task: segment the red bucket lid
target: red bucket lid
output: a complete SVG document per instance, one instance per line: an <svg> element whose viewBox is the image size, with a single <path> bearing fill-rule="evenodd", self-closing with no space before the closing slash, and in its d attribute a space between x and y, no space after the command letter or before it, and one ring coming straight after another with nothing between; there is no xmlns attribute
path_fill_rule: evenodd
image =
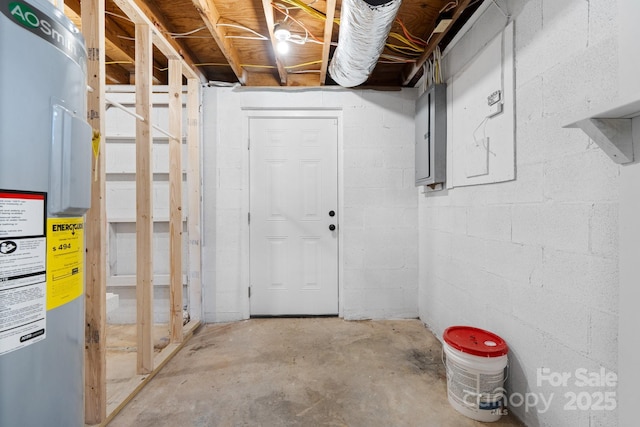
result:
<svg viewBox="0 0 640 427"><path fill-rule="evenodd" d="M508 354L508 347L505 341L497 335L491 332L477 328L468 326L452 326L445 330L443 336L444 341L450 346L459 351L477 356L486 357L498 357Z"/></svg>

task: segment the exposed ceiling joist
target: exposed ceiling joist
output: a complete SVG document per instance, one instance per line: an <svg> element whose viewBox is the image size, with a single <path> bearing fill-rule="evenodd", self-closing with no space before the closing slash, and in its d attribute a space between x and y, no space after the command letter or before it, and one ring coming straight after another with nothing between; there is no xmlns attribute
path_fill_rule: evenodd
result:
<svg viewBox="0 0 640 427"><path fill-rule="evenodd" d="M165 16L162 14L154 3L147 1L137 1L137 3L143 12L152 22L157 29L164 34L167 34L167 40L181 56L188 66L192 68L198 75L198 77L204 84L207 80L202 73L195 64L199 62L195 60L195 56L193 53L184 43L169 36L168 33L174 32Z"/></svg>
<svg viewBox="0 0 640 427"><path fill-rule="evenodd" d="M447 34L464 11L468 7L472 0L461 0L455 10L453 14L451 23L447 27L445 31L433 34L429 42L424 51L416 61L415 63L410 63L406 65L402 73L402 81L404 86L410 85L418 72L429 58L433 52Z"/></svg>
<svg viewBox="0 0 640 427"><path fill-rule="evenodd" d="M278 56L278 52L277 47L278 41L275 37L274 30L275 21L274 20L273 9L272 5L271 0L262 0L265 18L269 33L272 49L281 84L283 85L287 85L287 72L282 62Z"/></svg>
<svg viewBox="0 0 640 427"><path fill-rule="evenodd" d="M334 21L336 5L336 0L326 0L326 17L323 40L322 61L320 73L320 84L324 86L326 78L327 70L329 62L329 56L331 45L334 25Z"/></svg>
<svg viewBox="0 0 640 427"><path fill-rule="evenodd" d="M192 0L192 2L222 52L240 83L244 84L244 78L243 71L237 50L225 36L225 33L217 27L221 17L214 3L209 0Z"/></svg>
<svg viewBox="0 0 640 427"><path fill-rule="evenodd" d="M135 64L135 51L134 44L126 42L121 36L126 34L125 30L114 20L106 15L105 20L108 24L105 29L106 38L108 41L108 48L116 48L126 56L125 60L130 62L132 66ZM153 63L153 78L159 83L164 83L166 80L166 74L161 71L163 65L154 60Z"/></svg>
<svg viewBox="0 0 640 427"><path fill-rule="evenodd" d="M105 16L105 44L106 54L112 61L121 62L128 62L133 66L135 59L135 52L133 44L125 40L122 36L128 36L123 28L109 16ZM129 84L130 80L128 75L128 71L121 67L117 67L109 66L106 72L108 78L120 84ZM71 19L75 22L80 22L81 10L81 4L79 0L66 0L64 5L68 7L67 14L72 13ZM155 61L154 66L154 77L158 83L162 83L167 78L159 69L163 66ZM124 80L124 74L128 76Z"/></svg>
<svg viewBox="0 0 640 427"><path fill-rule="evenodd" d="M127 85L131 83L132 76L127 70L119 66L111 66L107 67L106 76L106 80L108 84L122 84ZM109 62L110 58L107 58L107 62Z"/></svg>
<svg viewBox="0 0 640 427"><path fill-rule="evenodd" d="M341 29L334 21L341 11L343 0L180 0L172 2L156 0L106 0L105 31L105 55L108 59L106 73L110 83L129 84L135 79L134 23L144 23L152 28L155 54L153 75L155 83L167 83L167 59L178 58L182 61L183 74L190 78L194 75L201 82L211 81L226 84L239 82L246 86L312 86L340 84L327 71L335 51L331 41L336 39ZM444 47L483 1L477 0L403 0L384 51L385 57L378 61L364 84L368 87L413 86L421 75L421 69L438 45ZM290 30L290 35L282 34L291 49L287 54L276 53L279 41L273 31L280 22ZM78 25L81 4L85 0L65 0L65 8L69 17Z"/></svg>
<svg viewBox="0 0 640 427"><path fill-rule="evenodd" d="M168 59L181 59L182 63L182 74L188 78L193 78L200 79L200 75L190 66L186 63L180 54L161 32L158 28L156 28L148 17L144 13L140 7L132 0L114 0L114 2L135 24L142 25L140 24L147 25L152 29L153 45L157 47Z"/></svg>

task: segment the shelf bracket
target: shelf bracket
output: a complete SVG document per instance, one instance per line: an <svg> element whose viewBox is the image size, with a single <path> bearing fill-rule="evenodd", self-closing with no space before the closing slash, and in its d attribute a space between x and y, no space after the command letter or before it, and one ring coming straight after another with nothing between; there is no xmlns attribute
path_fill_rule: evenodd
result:
<svg viewBox="0 0 640 427"><path fill-rule="evenodd" d="M632 130L632 119L628 118L588 118L575 122L571 127L577 127L584 131L615 163L622 164L633 162L634 158Z"/></svg>
<svg viewBox="0 0 640 427"><path fill-rule="evenodd" d="M640 144L640 129L638 120L640 116L640 94L631 94L626 100L618 101L609 107L597 110L595 114L586 117L582 116L563 126L567 128L579 128L584 132L617 164L626 164L634 162L634 144Z"/></svg>

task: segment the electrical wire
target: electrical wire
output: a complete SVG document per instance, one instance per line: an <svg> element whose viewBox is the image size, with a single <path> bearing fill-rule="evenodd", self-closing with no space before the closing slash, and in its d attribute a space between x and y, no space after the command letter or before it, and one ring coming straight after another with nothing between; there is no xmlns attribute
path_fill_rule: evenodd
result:
<svg viewBox="0 0 640 427"><path fill-rule="evenodd" d="M280 8L274 3L272 3L272 7L276 10L282 13L288 18L290 19L297 24L303 29L305 30L306 34L306 35L311 36L311 38L319 42L320 43L325 43L312 34L304 24L289 14L288 11L283 10Z"/></svg>
<svg viewBox="0 0 640 427"><path fill-rule="evenodd" d="M316 61L311 61L294 65L288 66L283 67L288 70L290 69L301 68L301 67L313 65L320 64L324 61L321 60L314 60Z"/></svg>
<svg viewBox="0 0 640 427"><path fill-rule="evenodd" d="M384 53L380 55L380 57L389 61L388 63L392 62L395 63L414 63L417 61L414 59L410 59L404 58L397 56Z"/></svg>
<svg viewBox="0 0 640 427"><path fill-rule="evenodd" d="M125 65L123 64L133 65L134 63L133 61L121 60L117 61L109 61L105 62L105 65ZM163 72L168 71L168 67L164 67L153 66L154 69L158 71Z"/></svg>
<svg viewBox="0 0 640 427"><path fill-rule="evenodd" d="M166 32L164 33L174 38L179 38L192 35L207 28L206 26L202 26L193 30L181 33Z"/></svg>
<svg viewBox="0 0 640 427"><path fill-rule="evenodd" d="M414 51L418 53L420 53L424 52L424 48L417 45L413 43L400 34L393 32L389 33L389 38L393 38L405 44L407 48Z"/></svg>
<svg viewBox="0 0 640 427"><path fill-rule="evenodd" d="M412 35L407 29L403 22L400 18L396 18L396 22L400 25L406 38L413 43L413 44L418 45L426 46L426 42L420 38Z"/></svg>
<svg viewBox="0 0 640 427"><path fill-rule="evenodd" d="M482 121L473 132L473 137L476 147L482 146L487 152L495 157L498 155L489 149L487 142L486 130L487 124L491 117L485 117ZM478 141L476 134L481 127L483 127L483 139Z"/></svg>
<svg viewBox="0 0 640 427"><path fill-rule="evenodd" d="M198 63L192 65L198 67L207 66L217 66L230 67L232 66L228 63Z"/></svg>
<svg viewBox="0 0 640 427"><path fill-rule="evenodd" d="M133 22L130 18L124 15L123 15L108 11L105 11L105 15L109 15L112 16L125 20L129 22Z"/></svg>
<svg viewBox="0 0 640 427"><path fill-rule="evenodd" d="M269 40L269 38L265 36L250 28L246 27L242 25L232 24L219 23L215 25L217 26L234 28L250 32L257 36L256 40L257 39L262 40ZM243 36L225 36L228 38L243 38Z"/></svg>
<svg viewBox="0 0 640 427"><path fill-rule="evenodd" d="M313 16L322 20L326 20L326 15L311 6L309 6L317 1L314 1L308 5L303 2L299 0L280 0L283 2L298 7L302 10ZM340 24L339 18L334 18L334 23Z"/></svg>
<svg viewBox="0 0 640 427"><path fill-rule="evenodd" d="M291 69L299 68L312 65L321 64L323 60L314 60L316 61L311 61L303 63L287 66L283 67L288 70ZM270 69L275 69L276 67L271 65L251 64L240 64L240 67L247 68ZM226 63L197 63L199 64L192 64L197 67L206 66L221 66L230 67L230 64Z"/></svg>
<svg viewBox="0 0 640 427"><path fill-rule="evenodd" d="M439 13L442 14L443 12L447 12L454 8L458 6L458 0L456 0L448 3L441 9Z"/></svg>
<svg viewBox="0 0 640 427"><path fill-rule="evenodd" d="M412 51L410 47L406 46L402 46L394 44L386 43L385 47L394 52L402 54L407 55L414 58L420 56L420 52Z"/></svg>

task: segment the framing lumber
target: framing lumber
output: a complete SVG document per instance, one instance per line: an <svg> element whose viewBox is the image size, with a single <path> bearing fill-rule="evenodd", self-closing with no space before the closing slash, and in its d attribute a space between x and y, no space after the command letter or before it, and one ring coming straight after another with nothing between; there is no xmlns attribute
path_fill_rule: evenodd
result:
<svg viewBox="0 0 640 427"><path fill-rule="evenodd" d="M182 206L182 86L181 60L177 59L169 59L169 131L174 137L169 139L169 178L170 202L169 211L170 219L169 223L170 289L169 301L170 307L170 343L178 343L182 341L183 319L182 309L183 299L182 266L182 233L183 229Z"/></svg>
<svg viewBox="0 0 640 427"><path fill-rule="evenodd" d="M322 60L320 76L320 85L325 85L327 70L329 63L329 56L332 38L334 23L336 4L336 0L326 0L326 17L323 40Z"/></svg>
<svg viewBox="0 0 640 427"><path fill-rule="evenodd" d="M137 25L147 25L152 36L152 43L169 59L180 59L182 66L182 73L188 78L195 78L200 79L202 75L186 63L180 54L166 38L158 28L156 28L149 18L144 13L140 7L136 4L134 0L113 0L116 5ZM136 53L137 56L137 48Z"/></svg>
<svg viewBox="0 0 640 427"><path fill-rule="evenodd" d="M274 34L274 27L275 23L274 19L273 8L271 0L262 0L265 18L269 33L270 40L277 69L281 85L287 85L287 72L279 58L277 48L277 41Z"/></svg>
<svg viewBox="0 0 640 427"><path fill-rule="evenodd" d="M94 90L87 93L88 121L99 138L98 153L94 153L91 189L91 207L86 216L86 280L85 303L85 382L84 386L85 406L85 421L88 425L101 423L106 417L106 237L105 179L105 105L104 101L105 89L105 55L104 20L105 0L84 0L81 13L83 33L88 51L87 72L87 84Z"/></svg>
<svg viewBox="0 0 640 427"><path fill-rule="evenodd" d="M402 73L402 84L406 86L410 85L418 72L431 55L436 48L460 17L464 11L470 4L471 0L461 0L459 4L456 8L452 18L452 21L444 32L434 34L424 51L415 63L410 63L406 65Z"/></svg>
<svg viewBox="0 0 640 427"><path fill-rule="evenodd" d="M136 55L136 113L144 119L136 121L136 253L137 261L136 265L137 273L136 295L137 317L137 374L147 374L153 371L153 339L152 335L153 317L153 206L152 144L151 112L152 82L152 32L150 26L146 24L136 24L135 33Z"/></svg>
<svg viewBox="0 0 640 427"><path fill-rule="evenodd" d="M137 3L142 13L148 17L154 25L163 35L174 31L163 14L159 10L155 3L144 0L145 1L138 1ZM198 76L201 82L206 82L207 80L202 71L197 68L195 64L199 62L195 58L195 54L181 41L170 37L166 37L167 42L172 46L184 61Z"/></svg>
<svg viewBox="0 0 640 427"><path fill-rule="evenodd" d="M276 77L273 73L255 72L246 72L245 75L245 85L249 87L259 86L268 87L280 87L281 83L278 77Z"/></svg>
<svg viewBox="0 0 640 427"><path fill-rule="evenodd" d="M213 1L207 0L192 0L193 5L199 13L201 17L215 41L227 60L238 80L241 84L245 85L245 80L238 53L234 46L226 37L226 32L218 28L216 24L220 21L221 17ZM193 76L186 75L187 79ZM123 0L114 0L118 2Z"/></svg>
<svg viewBox="0 0 640 427"><path fill-rule="evenodd" d="M136 395L142 388L150 382L161 369L165 366L167 362L181 350L201 324L200 322L190 321L184 328L183 334L184 338L181 343L171 343L155 356L154 361L155 368L149 373L145 375L136 375L128 381L121 384L118 388L112 395L107 403L107 408L108 416L102 425L107 425Z"/></svg>
<svg viewBox="0 0 640 427"><path fill-rule="evenodd" d="M129 61L133 65L135 58L135 50L133 44L119 36L125 36L129 34L111 17L103 14L105 25L104 36L106 40L105 47L107 55L110 51L115 60ZM107 75L111 80L120 84L129 84L130 80L129 73L121 67L108 66ZM81 13L81 4L79 0L65 0L65 6L67 6L69 11L73 13L79 17ZM154 61L153 74L158 83L162 83L166 80L164 74L159 69L162 65ZM127 78L123 78L126 72Z"/></svg>
<svg viewBox="0 0 640 427"><path fill-rule="evenodd" d="M188 79L187 84L187 151L188 155L187 166L188 214L187 232L188 236L188 255L189 313L192 321L200 321L202 316L201 265L201 235L200 214L201 210L200 143L200 85L196 79Z"/></svg>

